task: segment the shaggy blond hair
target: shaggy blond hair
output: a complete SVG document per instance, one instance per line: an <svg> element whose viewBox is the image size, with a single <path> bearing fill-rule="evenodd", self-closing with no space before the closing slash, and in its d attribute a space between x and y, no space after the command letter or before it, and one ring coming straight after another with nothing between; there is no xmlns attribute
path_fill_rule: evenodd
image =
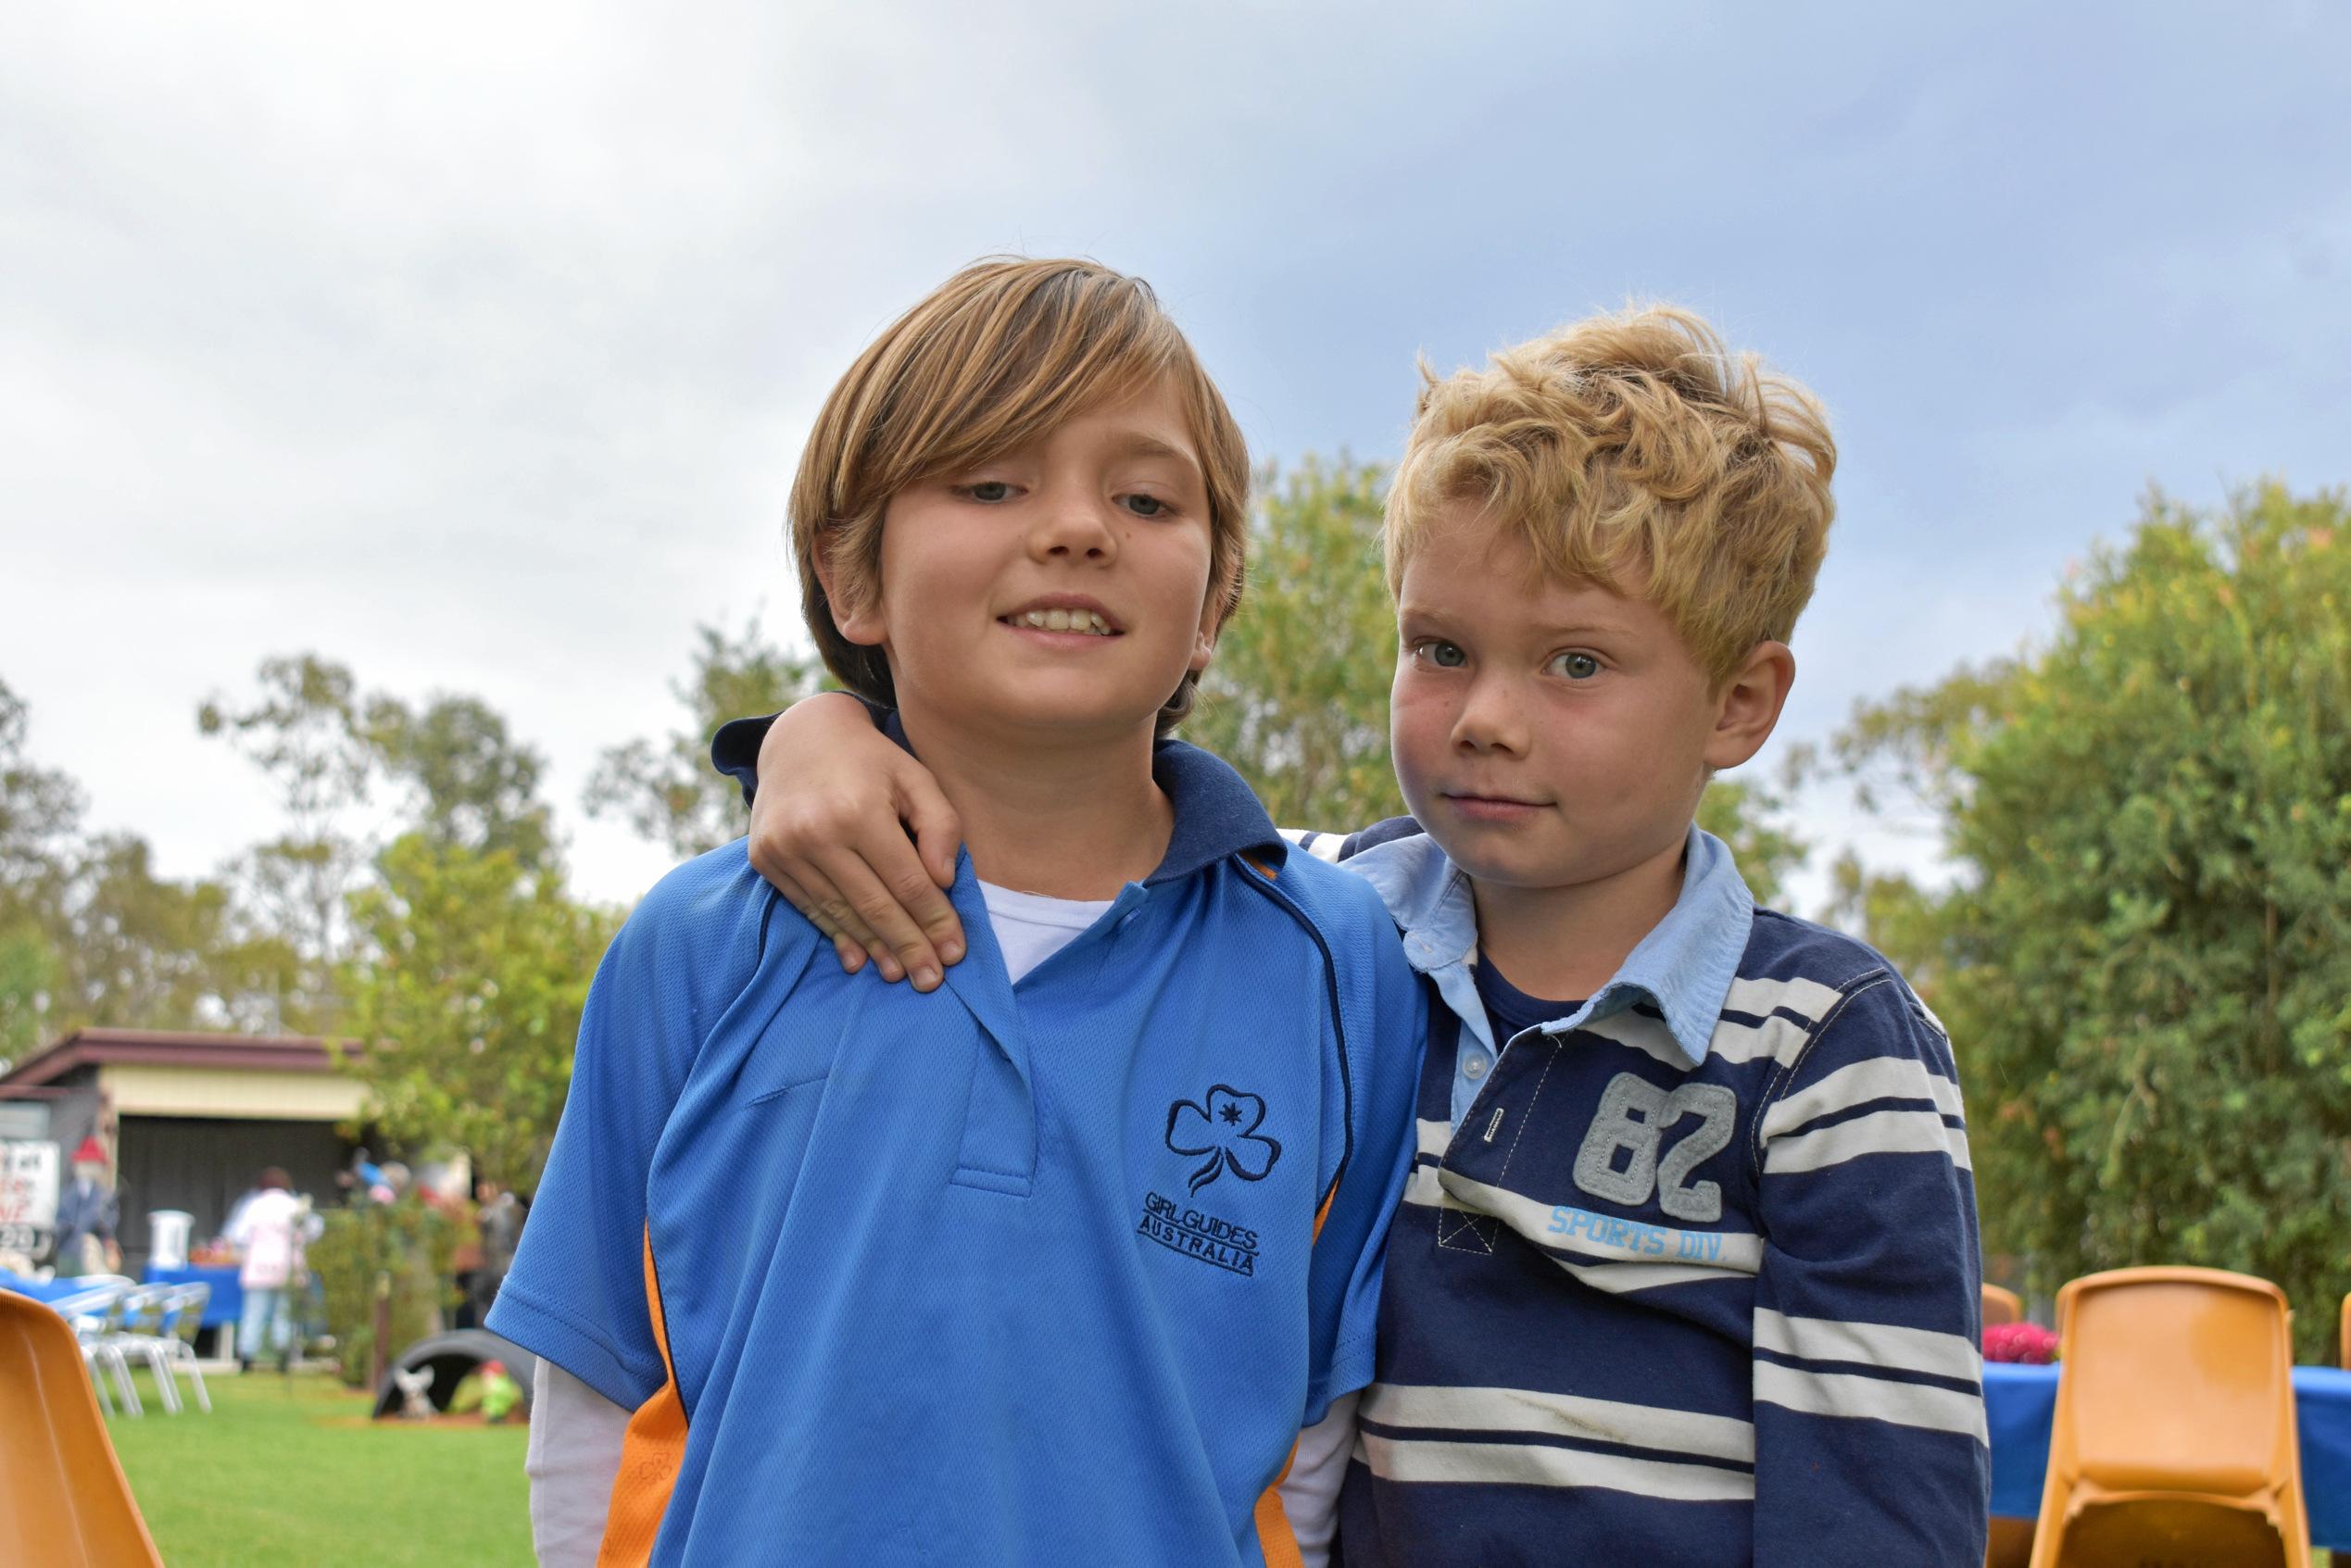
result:
<svg viewBox="0 0 2351 1568"><path fill-rule="evenodd" d="M884 515L892 497L906 488L1041 441L1071 418L1167 382L1186 414L1203 470L1212 540L1211 597L1220 628L1238 602L1242 581L1249 470L1245 441L1224 399L1147 283L1087 260L1002 257L985 259L957 273L884 330L831 392L805 447L789 502L790 531L801 581L805 620L828 667L850 689L878 703L895 706L894 687L885 653L843 637L815 566L821 554L845 606L867 606L877 590ZM1188 671L1156 721L1163 735L1190 710L1199 676Z"/></svg>
<svg viewBox="0 0 2351 1568"><path fill-rule="evenodd" d="M1787 640L1812 592L1834 509L1829 489L1836 451L1821 406L1801 384L1765 370L1754 355L1732 356L1707 322L1684 309L1651 306L1590 318L1492 357L1488 367L1439 379L1423 365L1424 391L1387 503L1386 558L1390 590L1400 589L1403 568L1450 504L1473 503L1485 519L1522 534L1546 574L1644 598L1663 610L1713 681L1725 681L1760 641Z"/></svg>

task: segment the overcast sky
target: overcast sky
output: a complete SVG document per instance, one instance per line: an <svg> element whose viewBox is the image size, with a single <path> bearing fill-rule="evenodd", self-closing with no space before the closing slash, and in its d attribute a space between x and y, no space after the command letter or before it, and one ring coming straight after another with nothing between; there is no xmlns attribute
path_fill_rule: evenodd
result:
<svg viewBox="0 0 2351 1568"><path fill-rule="evenodd" d="M2269 473L2305 490L2351 481L2351 13L2340 4L1890 6L1188 4L273 6L187 5L15 6L0 22L0 676L31 704L33 754L87 786L94 824L146 834L171 874L204 874L276 825L265 783L193 722L207 694L245 692L263 656L311 648L349 663L371 689L478 692L547 754L580 885L598 897L633 898L665 857L580 812L579 791L599 748L666 729L698 620L798 630L780 517L794 459L823 393L872 332L959 264L986 252L1083 253L1149 278L1196 341L1262 458L1396 452L1421 353L1445 370L1628 295L1683 301L1817 389L1837 422L1841 521L1797 649L1803 671L1781 736L1824 736L1854 703L2034 635L2066 564L2127 527L2149 483L2199 503ZM1804 831L1834 844L1847 830L1832 801L1811 801Z"/></svg>

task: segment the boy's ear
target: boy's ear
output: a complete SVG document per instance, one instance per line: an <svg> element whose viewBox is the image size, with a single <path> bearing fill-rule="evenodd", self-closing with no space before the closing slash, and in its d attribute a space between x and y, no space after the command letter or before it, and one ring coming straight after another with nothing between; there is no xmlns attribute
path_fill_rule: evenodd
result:
<svg viewBox="0 0 2351 1568"><path fill-rule="evenodd" d="M1211 661L1221 630L1219 612L1221 596L1212 589L1205 604L1192 651L1187 668L1195 674L1202 672Z"/></svg>
<svg viewBox="0 0 2351 1568"><path fill-rule="evenodd" d="M877 584L871 584L861 604L847 602L840 576L829 548L815 549L813 566L836 626L844 639L854 645L880 647L884 641L884 625Z"/></svg>
<svg viewBox="0 0 2351 1568"><path fill-rule="evenodd" d="M1767 640L1758 643L1723 685L1716 699L1716 721L1704 747L1704 761L1711 770L1737 768L1754 757L1772 733L1792 684L1796 667L1792 653L1784 643Z"/></svg>

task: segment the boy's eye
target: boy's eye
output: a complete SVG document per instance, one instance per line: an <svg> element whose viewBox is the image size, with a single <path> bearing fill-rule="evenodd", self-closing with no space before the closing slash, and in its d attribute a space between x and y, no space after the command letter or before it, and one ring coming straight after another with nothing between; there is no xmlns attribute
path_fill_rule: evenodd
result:
<svg viewBox="0 0 2351 1568"><path fill-rule="evenodd" d="M1556 656L1552 661L1552 671L1574 681L1587 680L1600 672L1602 666L1597 659L1587 653L1569 652Z"/></svg>
<svg viewBox="0 0 2351 1568"><path fill-rule="evenodd" d="M974 501L991 504L999 503L1011 497L1012 488L1008 482L995 481L980 481L959 487L966 496Z"/></svg>
<svg viewBox="0 0 2351 1568"><path fill-rule="evenodd" d="M1120 496L1118 501L1135 515L1145 518L1155 518L1165 515L1172 509L1168 503L1154 495L1137 493Z"/></svg>
<svg viewBox="0 0 2351 1568"><path fill-rule="evenodd" d="M1436 667L1447 669L1460 668L1467 662L1465 653L1457 645L1440 639L1429 639L1419 644L1414 650L1416 655Z"/></svg>

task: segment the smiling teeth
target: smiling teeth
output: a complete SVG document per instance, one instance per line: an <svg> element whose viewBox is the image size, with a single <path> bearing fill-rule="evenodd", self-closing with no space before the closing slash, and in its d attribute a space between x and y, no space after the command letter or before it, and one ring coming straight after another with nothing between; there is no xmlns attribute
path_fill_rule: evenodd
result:
<svg viewBox="0 0 2351 1568"><path fill-rule="evenodd" d="M1015 624L1043 630L1106 636L1112 634L1112 629L1100 616L1090 611L1056 609L1031 610L1011 618Z"/></svg>

